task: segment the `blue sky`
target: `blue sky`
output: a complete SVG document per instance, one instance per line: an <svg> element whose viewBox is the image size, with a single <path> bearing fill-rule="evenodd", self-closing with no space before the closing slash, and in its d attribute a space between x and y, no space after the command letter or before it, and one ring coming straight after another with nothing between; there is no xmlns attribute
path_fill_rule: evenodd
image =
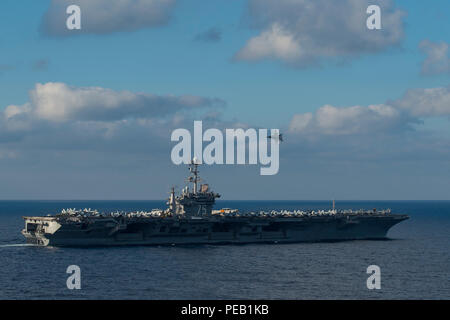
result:
<svg viewBox="0 0 450 320"><path fill-rule="evenodd" d="M377 123L368 122L368 126L379 126L377 134L385 130L386 140L364 139L365 134L334 132L333 137L316 134L312 122L306 132L293 129L293 115L313 113L326 104L341 108L387 104L391 100L395 110L406 110L404 95L410 90L430 88L449 88L449 71L420 72L427 55L418 46L425 39L434 44L450 42L448 16L450 3L444 0L424 1L371 1L391 4L390 10L402 10L407 14L401 18L403 36L390 40L382 39L377 49L351 49L368 46L353 35L355 46L349 45L344 54L324 57L312 49L308 57L318 59L317 63L304 63L301 58L287 61L277 54L263 58L236 58L238 52L247 46L250 40L270 29L270 24L285 20L273 15L266 22L260 12L245 0L225 1L178 0L171 2L167 21L161 25L148 24L131 31L125 29L102 33L89 32L73 35L55 35L42 27L52 3L48 1L18 1L6 0L1 3L0 35L0 111L12 105L21 106L30 102L29 92L39 83L60 82L76 88L99 87L119 91L140 92L159 95L194 96L220 99L226 105L213 110L220 112L220 122L224 125L235 122L257 127L282 128L293 144L286 143L282 163L284 174L262 180L255 168L218 168L216 174L207 169L213 180L222 182L229 173L237 171L248 177L249 184L235 190L229 182L219 186L229 199L245 199L246 186L258 185L249 197L257 199L266 181L278 189L284 185L295 189L298 180L309 181L310 187L286 194L281 191L273 193L273 199L327 199L331 197L354 199L449 199L448 193L441 190L449 185L449 122L445 102L438 112L411 111L414 121L400 122L410 129L400 133ZM166 180L180 180L183 171L163 162L170 161L166 151L170 142L162 133L159 141L142 139L140 147L149 151L138 156L121 146L131 139L137 143L142 132L136 132L134 137L118 136L115 154L100 151L105 145L100 138L94 147L77 139L69 135L57 142L32 141L28 138L4 142L0 149L5 154L13 151L13 156L0 157L0 173L4 174L0 187L1 198L161 198L165 195ZM353 154L365 153L367 143L374 143L374 153L383 156L357 160L349 173L336 166L340 159L345 159L344 149ZM76 191L83 182L77 180L80 175L90 180L122 185L116 190L110 186L107 192L88 187L85 192ZM324 187L329 176L336 180L369 180L377 183L364 192L356 181ZM195 41L196 37L212 28L219 31L220 39L213 41ZM146 184L142 172L146 178L163 181L160 190L143 191ZM308 174L298 169L295 159L306 155L312 163L305 164ZM301 40L306 35L287 22L284 30ZM346 17L336 17L335 34L354 30L340 25ZM28 134L38 137L47 124L39 122ZM384 184L380 179L394 176L393 188L383 192ZM268 1L253 1L253 5L261 7L268 12L273 9ZM67 180L74 187L65 193L55 186ZM340 146L335 154L323 157L330 144ZM119 159L106 170L101 161L112 157ZM313 142L298 144L307 135L319 137ZM312 33L333 38L311 26ZM29 163L29 158L38 155L42 162ZM76 164L64 162L66 157L79 159ZM403 149L397 146L410 145L411 141L416 145ZM33 154L27 143L37 146ZM430 160L419 154L428 152ZM423 121L421 125L411 124L417 120ZM117 171L117 166L123 168L121 176ZM387 152L391 149L397 152L395 156ZM71 126L81 119L72 119ZM387 24L385 32L392 32ZM430 151L425 146L436 146ZM295 16L286 18L295 22ZM161 170L174 173L161 174ZM403 187L402 180L409 182ZM420 155L412 159L411 154Z"/></svg>

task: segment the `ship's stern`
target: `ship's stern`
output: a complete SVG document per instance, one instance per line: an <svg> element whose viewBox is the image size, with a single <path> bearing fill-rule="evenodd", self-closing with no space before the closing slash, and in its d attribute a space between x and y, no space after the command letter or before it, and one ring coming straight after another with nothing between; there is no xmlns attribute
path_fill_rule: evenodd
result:
<svg viewBox="0 0 450 320"><path fill-rule="evenodd" d="M48 246L50 243L48 236L54 234L61 226L58 222L54 217L23 217L25 223L25 227L21 232L26 239L27 243L44 246Z"/></svg>

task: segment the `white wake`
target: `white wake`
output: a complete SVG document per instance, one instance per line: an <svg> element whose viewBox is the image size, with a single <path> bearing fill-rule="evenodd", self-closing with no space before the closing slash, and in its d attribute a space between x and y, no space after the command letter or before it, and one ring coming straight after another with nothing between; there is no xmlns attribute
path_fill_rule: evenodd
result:
<svg viewBox="0 0 450 320"><path fill-rule="evenodd" d="M8 244L0 245L0 249L2 247L19 247L34 246L38 246L34 244L22 243L20 244Z"/></svg>

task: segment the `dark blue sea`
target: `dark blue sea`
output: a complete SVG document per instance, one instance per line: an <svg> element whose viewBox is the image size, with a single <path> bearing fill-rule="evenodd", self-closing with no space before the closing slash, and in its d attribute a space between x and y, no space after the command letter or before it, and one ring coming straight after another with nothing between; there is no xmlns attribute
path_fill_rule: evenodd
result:
<svg viewBox="0 0 450 320"><path fill-rule="evenodd" d="M42 215L58 212L64 207L95 208L101 211L128 210L143 210L165 206L163 201L0 201L0 299L450 299L450 201L402 201L338 202L337 208L390 208L396 213L407 213L411 218L393 227L388 234L389 240L286 244L230 245L165 246L116 247L108 248L59 248L26 246L20 231L23 227L22 215ZM216 207L231 207L243 210L276 209L326 209L330 207L330 202L282 201L220 201ZM81 290L67 290L66 282L68 275L65 271L69 265L78 265L81 270ZM381 272L381 290L368 290L366 284L368 276L366 272L369 265L379 265Z"/></svg>

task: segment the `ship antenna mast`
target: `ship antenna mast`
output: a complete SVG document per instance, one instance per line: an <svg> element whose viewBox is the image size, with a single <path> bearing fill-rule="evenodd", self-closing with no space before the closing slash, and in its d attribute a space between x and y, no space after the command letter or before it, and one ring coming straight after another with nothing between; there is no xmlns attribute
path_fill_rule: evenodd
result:
<svg viewBox="0 0 450 320"><path fill-rule="evenodd" d="M190 167L189 169L192 175L187 180L193 183L193 193L196 194L197 194L198 186L198 182L202 181L201 180L198 175L199 171L198 172L198 167L199 163L197 162L197 158L194 157L191 162Z"/></svg>

